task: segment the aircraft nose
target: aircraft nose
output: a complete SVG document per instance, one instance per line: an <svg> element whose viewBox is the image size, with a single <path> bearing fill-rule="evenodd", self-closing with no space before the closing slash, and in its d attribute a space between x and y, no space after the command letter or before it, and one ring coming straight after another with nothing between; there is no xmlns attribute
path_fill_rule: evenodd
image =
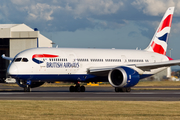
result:
<svg viewBox="0 0 180 120"><path fill-rule="evenodd" d="M9 75L16 75L18 73L18 69L16 65L15 64L11 64L8 69L7 72Z"/></svg>

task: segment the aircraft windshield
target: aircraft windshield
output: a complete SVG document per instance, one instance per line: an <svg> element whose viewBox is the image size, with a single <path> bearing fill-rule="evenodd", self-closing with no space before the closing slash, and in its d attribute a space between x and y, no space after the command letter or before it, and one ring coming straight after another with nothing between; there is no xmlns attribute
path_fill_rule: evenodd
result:
<svg viewBox="0 0 180 120"><path fill-rule="evenodd" d="M16 57L15 62L22 62L20 61L24 62L28 62L28 59L26 58L17 58Z"/></svg>
<svg viewBox="0 0 180 120"><path fill-rule="evenodd" d="M17 58L16 57L15 62L20 62L22 58Z"/></svg>
<svg viewBox="0 0 180 120"><path fill-rule="evenodd" d="M28 62L28 59L27 58L23 58L22 61L23 62Z"/></svg>

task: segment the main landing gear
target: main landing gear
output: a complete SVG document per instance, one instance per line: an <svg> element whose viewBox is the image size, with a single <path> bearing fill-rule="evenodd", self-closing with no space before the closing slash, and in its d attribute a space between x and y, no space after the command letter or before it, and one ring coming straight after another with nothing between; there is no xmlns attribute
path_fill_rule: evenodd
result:
<svg viewBox="0 0 180 120"><path fill-rule="evenodd" d="M79 83L74 83L77 85L73 86L70 86L69 89L70 92L85 92L85 86L82 85L81 87Z"/></svg>
<svg viewBox="0 0 180 120"><path fill-rule="evenodd" d="M126 87L123 88L115 87L115 92L130 92L131 91L131 87L124 88Z"/></svg>

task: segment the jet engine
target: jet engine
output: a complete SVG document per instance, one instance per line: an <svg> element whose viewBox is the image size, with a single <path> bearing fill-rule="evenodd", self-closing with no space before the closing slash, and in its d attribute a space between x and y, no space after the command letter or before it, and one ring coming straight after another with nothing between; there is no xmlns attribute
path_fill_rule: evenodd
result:
<svg viewBox="0 0 180 120"><path fill-rule="evenodd" d="M110 71L108 75L108 79L110 84L114 87L132 87L136 85L139 81L140 77L139 73L131 68L127 67L118 67L120 68L115 68Z"/></svg>
<svg viewBox="0 0 180 120"><path fill-rule="evenodd" d="M32 88L38 87L44 84L44 82L32 82L30 86ZM26 87L26 82L25 81L17 80L16 81L16 82L19 86L23 88Z"/></svg>

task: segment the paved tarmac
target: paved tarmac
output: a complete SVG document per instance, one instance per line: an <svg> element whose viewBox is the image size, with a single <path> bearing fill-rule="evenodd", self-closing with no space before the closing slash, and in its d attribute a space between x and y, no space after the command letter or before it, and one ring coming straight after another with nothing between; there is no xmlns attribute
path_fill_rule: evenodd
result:
<svg viewBox="0 0 180 120"><path fill-rule="evenodd" d="M112 101L110 100L123 101L180 101L180 91L178 90L132 90L131 92L127 93L128 92L123 93L119 92L120 93L114 92L114 87L86 87L86 92L69 92L69 88L67 87L40 87L32 89L32 92L23 92L23 89L19 87L14 87L0 86L0 100L107 100Z"/></svg>

